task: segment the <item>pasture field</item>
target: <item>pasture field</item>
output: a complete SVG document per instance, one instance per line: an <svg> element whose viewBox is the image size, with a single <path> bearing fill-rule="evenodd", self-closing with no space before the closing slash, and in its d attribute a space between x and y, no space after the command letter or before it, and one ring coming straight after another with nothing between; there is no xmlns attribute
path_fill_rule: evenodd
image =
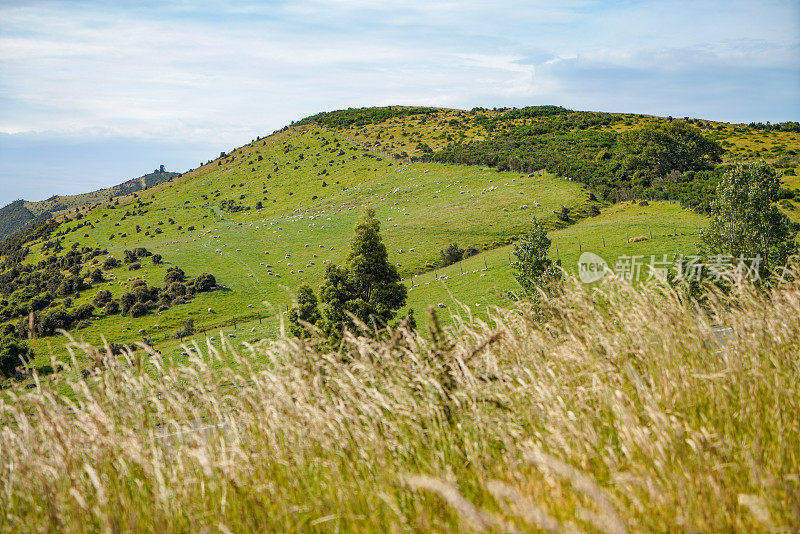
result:
<svg viewBox="0 0 800 534"><path fill-rule="evenodd" d="M181 352L172 336L190 318L201 334L229 327L241 341L275 334L299 283L319 284L327 262L344 263L353 227L365 206L375 208L390 257L410 289L408 304L419 315L430 305L454 306L457 301L474 308L503 303L516 288L510 267L512 242L525 232L533 214L552 232L552 255L568 270L574 269L581 251L596 252L613 266L617 256L639 254L644 256L693 252L704 217L667 203L605 205L590 199L590 192L581 184L548 173L520 174L483 167L412 162L395 154L421 155L419 144L438 149L455 140L477 139L490 133L475 117L497 118L503 111L438 110L434 114L394 118L378 123L341 128L322 127L312 124L295 125L233 150L166 183L80 212L80 217L63 225L72 230L63 239L63 246L100 247L120 259L124 250L142 246L164 257L164 264L129 273L123 266L108 273L110 279L73 299L75 306L90 302L100 290L109 289L117 299L137 278L159 287L167 268L179 265L190 278L209 271L224 289L199 295L187 304L136 319L96 311L90 326L73 333L89 343L150 341L160 349ZM705 121L703 125L717 138L769 140L769 155L791 160L798 134L790 132L766 132ZM478 248L482 253L453 267L435 269L440 250L451 243ZM61 338L36 339L37 364L45 365L53 352L63 356ZM617 120L607 128L619 131L663 118L613 113ZM793 219L800 220L796 203L786 200L780 206ZM555 216L562 206L569 208L572 220L565 224ZM529 118L498 123L502 129L533 122ZM40 244L34 244L28 262L41 260ZM796 176L783 176L787 187L798 187ZM601 215L589 218L590 208L601 207Z"/></svg>
<svg viewBox="0 0 800 534"><path fill-rule="evenodd" d="M152 314L138 319L122 316L105 317L92 327L72 333L78 340L101 345L103 336L109 341L130 338L141 340L146 337L167 356L181 359L181 342L171 336L189 318L195 321L197 334L189 338L205 346L207 340L219 345L221 335L238 345L277 335L280 331L280 321L291 304L294 290L301 281L317 286L321 280L321 269L294 275L294 283L282 283L283 277L270 284L265 281L265 267L251 268L245 258L260 260L261 250L248 250L241 245L241 252L214 253L201 260L213 272L230 273L225 283L231 289L198 295L188 304L173 307L159 315ZM565 270L574 274L581 251L592 251L604 258L612 269L618 256L642 255L647 261L651 255L695 253L698 242L698 227L705 224L706 218L668 202L654 202L646 206L630 203L623 203L604 208L599 216L584 219L571 226L551 230L551 258L560 261ZM508 293L519 290L509 263L514 260L512 244L483 252L453 265L406 276L405 282L409 290L407 307L400 314L412 307L421 323L425 321L425 309L443 304L442 317L466 315L485 318L491 306L512 303ZM351 222L339 229L340 248L328 257L295 242L295 250L304 251L302 256L294 255L288 260L319 261L319 256L342 262L356 216L353 212ZM51 353L63 358L63 337L38 339L36 365L48 365ZM100 289L110 289L114 292L129 284L126 271L121 266L117 279L96 286L75 303L89 302ZM169 264L161 266L148 265L133 274L158 286ZM246 243L246 236L238 225L231 225L229 235L238 236L237 242ZM241 256L242 260L230 265L225 262ZM641 241L629 242L630 238L648 237ZM384 221L384 238L388 241L391 231L387 234ZM186 261L177 261L182 266L192 265ZM250 278L251 271L259 276ZM557 226L551 219L547 224Z"/></svg>
<svg viewBox="0 0 800 534"><path fill-rule="evenodd" d="M99 344L101 332L110 341L138 338L140 329L155 342L176 331L191 317L199 328L214 327L234 317L254 319L284 311L292 303L292 292L302 281L317 285L328 261L341 263L345 259L354 224L365 206L373 206L382 222L382 233L392 260L405 278L429 269L449 242L492 248L525 230L532 213L555 223L554 211L565 205L578 214L589 204L584 187L544 173L528 176L475 167L388 161L319 129L306 126L293 135L276 135L276 139L260 140L200 169L137 197L129 196L86 213L85 217L65 224L69 229L87 223L64 237L63 244L107 248L110 254L121 259L123 250L141 246L163 256L165 264L127 273L124 266L112 271L115 279L92 288L73 301L76 305L91 301L99 290L110 289L116 298L137 277L152 285L160 285L167 267L178 265L191 277L209 271L225 289L196 297L191 303L137 319L123 316L96 317L94 324L78 333L87 341ZM248 210L232 211L221 208L222 200L248 206ZM35 244L27 261L34 262L42 257ZM37 350L51 339L36 341Z"/></svg>

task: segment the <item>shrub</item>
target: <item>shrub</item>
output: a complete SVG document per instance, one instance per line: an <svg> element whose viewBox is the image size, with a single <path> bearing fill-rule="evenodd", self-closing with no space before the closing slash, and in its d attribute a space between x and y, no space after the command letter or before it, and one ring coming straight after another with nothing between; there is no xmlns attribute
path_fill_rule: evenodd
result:
<svg viewBox="0 0 800 534"><path fill-rule="evenodd" d="M129 265L128 269L131 271L139 270L141 268L141 264L138 262L134 262Z"/></svg>
<svg viewBox="0 0 800 534"><path fill-rule="evenodd" d="M151 260L154 265L158 265L162 263L162 256L159 254L154 254L151 259Z"/></svg>
<svg viewBox="0 0 800 534"><path fill-rule="evenodd" d="M136 262L137 258L136 254L132 251L128 250L124 250L124 261L125 263L130 264Z"/></svg>
<svg viewBox="0 0 800 534"><path fill-rule="evenodd" d="M134 249L134 253L137 258L147 257L152 256L152 253L145 248L143 247L139 247Z"/></svg>
<svg viewBox="0 0 800 534"><path fill-rule="evenodd" d="M170 267L165 274L164 281L164 286L167 287L175 282L185 282L186 278L184 271L178 267Z"/></svg>
<svg viewBox="0 0 800 534"><path fill-rule="evenodd" d="M30 307L31 311L39 311L45 309L53 300L53 296L49 293L43 293L33 298L30 302Z"/></svg>
<svg viewBox="0 0 800 534"><path fill-rule="evenodd" d="M111 292L107 290L101 290L95 297L93 301L96 307L101 307L106 304L111 301L113 297Z"/></svg>
<svg viewBox="0 0 800 534"><path fill-rule="evenodd" d="M120 312L120 305L119 301L113 300L107 302L104 308L105 315L113 315Z"/></svg>
<svg viewBox="0 0 800 534"><path fill-rule="evenodd" d="M176 331L174 338L180 338L190 336L195 333L194 320L189 318L185 323L183 329Z"/></svg>
<svg viewBox="0 0 800 534"><path fill-rule="evenodd" d="M94 283L99 283L104 281L105 280L103 274L101 270L96 268L91 271L90 276L90 280Z"/></svg>
<svg viewBox="0 0 800 534"><path fill-rule="evenodd" d="M5 377L11 377L17 367L23 365L24 361L33 358L33 352L28 346L26 342L7 337L0 340L0 373Z"/></svg>
<svg viewBox="0 0 800 534"><path fill-rule="evenodd" d="M471 245L464 250L463 257L465 259L473 256L479 254L480 250L476 247Z"/></svg>
<svg viewBox="0 0 800 534"><path fill-rule="evenodd" d="M558 215L558 219L565 222L569 221L570 219L569 215L570 211L568 208L562 205L560 211Z"/></svg>
<svg viewBox="0 0 800 534"><path fill-rule="evenodd" d="M588 209L588 212L589 216L596 216L600 215L600 209L595 205L590 205Z"/></svg>
<svg viewBox="0 0 800 534"><path fill-rule="evenodd" d="M87 303L76 307L72 313L73 320L83 320L91 318L95 308L93 305Z"/></svg>
<svg viewBox="0 0 800 534"><path fill-rule="evenodd" d="M440 251L440 266L443 267L450 265L459 261L463 259L464 249L459 248L456 243L452 243L447 247Z"/></svg>
<svg viewBox="0 0 800 534"><path fill-rule="evenodd" d="M122 294L120 298L120 302L121 310L122 314L127 315L132 306L137 303L137 297L133 293L127 292Z"/></svg>
<svg viewBox="0 0 800 534"><path fill-rule="evenodd" d="M217 284L214 276L208 273L202 273L195 279L194 283L195 291L199 292L203 292L208 291L214 288Z"/></svg>
<svg viewBox="0 0 800 534"><path fill-rule="evenodd" d="M148 306L142 303L138 302L132 306L129 311L129 315L133 318L137 318L146 315L148 312Z"/></svg>
<svg viewBox="0 0 800 534"><path fill-rule="evenodd" d="M179 282L174 282L170 284L166 290L167 296L169 294L170 300L180 296L185 296L187 293L187 288L183 283Z"/></svg>

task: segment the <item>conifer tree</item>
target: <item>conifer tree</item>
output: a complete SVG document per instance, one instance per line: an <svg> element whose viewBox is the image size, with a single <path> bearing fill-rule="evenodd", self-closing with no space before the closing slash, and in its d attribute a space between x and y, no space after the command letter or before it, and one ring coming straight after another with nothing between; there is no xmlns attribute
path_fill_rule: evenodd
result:
<svg viewBox="0 0 800 534"><path fill-rule="evenodd" d="M380 234L380 226L373 209L368 209L355 228L345 266L329 265L326 270L319 297L321 306L317 307L317 299L309 286L298 288L298 305L290 314L293 335L307 336L309 332L302 326L301 320L316 325L324 332L331 344L341 340L344 329L354 330L356 325L351 316L370 328L383 328L395 317L398 309L405 305L408 290L400 281L400 277L396 267L389 262L387 251Z"/></svg>

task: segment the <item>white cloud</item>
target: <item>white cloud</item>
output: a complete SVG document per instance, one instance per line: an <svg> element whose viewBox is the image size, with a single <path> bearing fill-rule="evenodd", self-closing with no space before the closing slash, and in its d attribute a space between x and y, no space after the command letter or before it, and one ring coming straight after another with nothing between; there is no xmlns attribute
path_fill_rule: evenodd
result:
<svg viewBox="0 0 800 534"><path fill-rule="evenodd" d="M568 74L573 70L631 69L654 75L704 68L777 68L797 71L798 41L784 2L759 11L745 2L708 2L668 1L603 6L592 2L549 3L512 1L503 3L346 0L307 0L283 4L270 2L172 2L159 8L126 9L123 4L38 4L1 8L0 59L0 132L54 131L67 135L89 132L137 137L208 142L211 135L221 142L233 143L279 127L300 116L333 107L404 103L457 106L486 105L522 105L544 101L560 103L584 97L600 86L586 87ZM619 87L611 94L592 93L586 104L619 97Z"/></svg>

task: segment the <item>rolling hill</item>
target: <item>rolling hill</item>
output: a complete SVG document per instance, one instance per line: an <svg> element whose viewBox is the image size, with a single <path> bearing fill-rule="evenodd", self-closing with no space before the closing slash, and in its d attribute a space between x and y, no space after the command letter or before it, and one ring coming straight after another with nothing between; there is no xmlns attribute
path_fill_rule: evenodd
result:
<svg viewBox="0 0 800 534"><path fill-rule="evenodd" d="M73 251L75 277L88 277L91 270L100 270L103 277L69 294L54 288L52 301L35 313L43 317L53 309L74 310L91 303L105 290L117 301L137 285L159 289L170 269L179 266L190 281L203 273L212 273L219 287L174 306L165 301L140 317L107 312L97 306L69 330L77 338L99 345L147 340L164 353L181 359L180 340L174 336L191 318L198 340L223 334L231 340L253 342L279 332L299 283L319 284L326 264L344 262L355 222L365 207L374 208L381 223L383 239L409 290L408 306L418 310L439 304L454 313L485 314L487 307L503 303L517 287L509 267L513 243L528 227L532 214L545 223L553 240L552 255L573 271L580 251L592 250L612 263L617 256L692 253L696 250L698 231L707 220L701 209L714 185L717 170L688 170L667 184L641 186L614 169L620 134L645 126L673 123L671 118L564 110L553 105L519 110L459 110L399 107L347 110L317 115L232 150L201 166L143 190L118 190L76 208L52 200L57 217L47 235L36 235L5 253L3 269L34 272L52 258ZM790 126L780 130L689 119L684 121L703 136L725 145L719 166L764 156L786 175L787 189L797 168L800 134ZM26 330L20 313L36 295L17 290L4 293L5 329ZM48 366L52 355L66 358L61 338L46 336L33 341L37 366ZM457 264L439 268L439 251L452 243L475 247L480 253ZM103 266L106 255L118 258L137 248L162 257L161 264L137 257L138 269ZM477 160L454 164L469 149ZM795 212L793 198L787 198L787 213ZM566 207L569 218L558 217Z"/></svg>
<svg viewBox="0 0 800 534"><path fill-rule="evenodd" d="M164 171L163 166L152 173L126 181L113 187L102 189L87 193L72 195L55 195L45 200L32 202L23 200L18 200L0 209L0 241L12 234L37 223L52 217L56 217L77 209L85 209L118 196L126 195L149 188L164 182L178 175L178 173Z"/></svg>

